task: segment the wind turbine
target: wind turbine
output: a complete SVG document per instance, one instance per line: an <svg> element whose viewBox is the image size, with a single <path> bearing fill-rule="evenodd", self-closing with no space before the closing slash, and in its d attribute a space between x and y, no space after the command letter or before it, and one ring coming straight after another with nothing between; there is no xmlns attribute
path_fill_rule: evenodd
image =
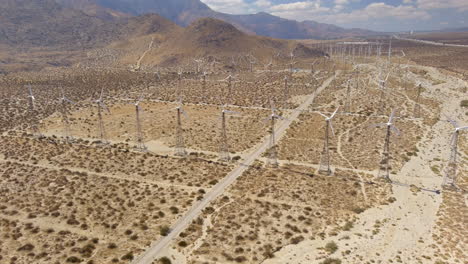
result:
<svg viewBox="0 0 468 264"><path fill-rule="evenodd" d="M334 137L334 134L335 136L334 129L332 123L332 121L339 109L339 106L332 114L331 116L327 116L319 112L319 114L325 118L326 125L325 126L325 135L323 149L321 155L321 157L319 169L319 173L327 175L331 175L332 171L330 167L330 160L329 145L330 129Z"/></svg>
<svg viewBox="0 0 468 264"><path fill-rule="evenodd" d="M143 96L141 96L134 102L136 117L136 144L135 148L140 151L144 151L148 150L144 143L144 137L142 128L141 119L140 114L141 116L142 108L140 107L140 103L143 98Z"/></svg>
<svg viewBox="0 0 468 264"><path fill-rule="evenodd" d="M313 75L315 71L314 70L314 65L316 64L317 60L316 60L312 63L310 63L310 69L311 75Z"/></svg>
<svg viewBox="0 0 468 264"><path fill-rule="evenodd" d="M183 157L187 155L186 149L185 148L185 144L183 134L182 119L182 115L184 115L187 119L187 115L183 108L182 100L179 97L179 103L177 107L175 108L176 112L176 134L175 151L175 155Z"/></svg>
<svg viewBox="0 0 468 264"><path fill-rule="evenodd" d="M95 100L96 106L97 104L98 114L98 121L99 133L99 137L101 141L101 143L106 144L108 143L107 140L104 122L102 116L102 111L104 110L110 113L109 109L108 108L104 103L103 98L103 89L102 87L99 99Z"/></svg>
<svg viewBox="0 0 468 264"><path fill-rule="evenodd" d="M43 135L41 135L38 122L36 122L37 115L35 105L35 98L32 91L31 85L28 85L28 95L29 109L30 113L34 118L35 120L32 122L31 127L35 135L40 137Z"/></svg>
<svg viewBox="0 0 468 264"><path fill-rule="evenodd" d="M450 122L454 128L450 141L450 145L451 151L450 157L445 169L445 173L443 181L443 186L448 187L456 187L457 178L458 160L458 139L460 131L468 130L468 126L461 127L456 121L447 116L448 122Z"/></svg>
<svg viewBox="0 0 468 264"><path fill-rule="evenodd" d="M272 71L273 63L273 58L271 58L269 63L267 64L265 64L265 68L270 72Z"/></svg>
<svg viewBox="0 0 468 264"><path fill-rule="evenodd" d="M420 101L420 97L423 88L421 83L418 83L417 88L417 93L415 105L414 112L414 117L419 119L421 111Z"/></svg>
<svg viewBox="0 0 468 264"><path fill-rule="evenodd" d="M226 122L226 116L229 115L233 114L235 115L239 114L239 113L228 110L225 109L226 105L223 105L223 106L220 117L221 123L220 140L219 159L222 161L226 161L226 162L231 160L229 152L229 147L227 135Z"/></svg>
<svg viewBox="0 0 468 264"><path fill-rule="evenodd" d="M74 104L74 102L65 97L64 92L62 86L61 89L61 97L59 98L59 102L61 106L62 118L63 130L63 134L67 142L71 142L73 139L71 135L70 125L69 121L68 114L67 104Z"/></svg>
<svg viewBox="0 0 468 264"><path fill-rule="evenodd" d="M388 80L390 73L390 71L387 75L385 79L381 79L382 75L382 71L380 71L378 83L380 91L381 91L380 95L379 104L380 105L379 112L380 112L384 111L386 104L386 99L385 97L387 92L386 89L386 84Z"/></svg>
<svg viewBox="0 0 468 264"><path fill-rule="evenodd" d="M385 127L386 129L386 133L383 151L382 156L380 163L378 175L378 178L381 178L388 181L391 181L390 176L391 167L390 164L391 157L390 148L390 142L392 131L396 133L398 135L400 135L400 132L396 126L394 125L395 111L394 109L391 114L387 123L381 123L373 125L373 127Z"/></svg>
<svg viewBox="0 0 468 264"><path fill-rule="evenodd" d="M194 61L196 64L196 73L198 74L200 71L200 67L201 69L200 65L203 63L203 59L194 59Z"/></svg>
<svg viewBox="0 0 468 264"><path fill-rule="evenodd" d="M226 98L227 96L226 102L230 99L232 98L233 79L235 79L235 77L231 75L228 76L228 77L220 81L223 82L227 82L227 89ZM231 103L230 101L229 103Z"/></svg>
<svg viewBox="0 0 468 264"><path fill-rule="evenodd" d="M257 63L255 62L257 61L255 57L250 54L249 55L249 62L250 72L253 72L253 65Z"/></svg>
<svg viewBox="0 0 468 264"><path fill-rule="evenodd" d="M293 68L294 64L296 64L295 60L294 62L294 58L295 56L293 50L290 54L290 59L289 68L290 72L293 72Z"/></svg>
<svg viewBox="0 0 468 264"><path fill-rule="evenodd" d="M290 95L289 96L289 92L288 77L286 76L285 75L284 80L284 108L287 108L288 104L288 100Z"/></svg>
<svg viewBox="0 0 468 264"><path fill-rule="evenodd" d="M273 167L277 167L278 165L277 149L276 142L275 124L277 119L284 120L284 118L283 117L276 114L276 109L273 103L270 99L271 111L271 115L264 120L264 121L268 122L269 120L270 124L270 133L269 148L267 152L268 160L268 166Z"/></svg>
<svg viewBox="0 0 468 264"><path fill-rule="evenodd" d="M351 103L351 80L348 80L347 82L347 86L345 102L344 111L346 113L350 113Z"/></svg>
<svg viewBox="0 0 468 264"><path fill-rule="evenodd" d="M202 87L205 92L206 89L206 78L207 72L203 72L202 79Z"/></svg>

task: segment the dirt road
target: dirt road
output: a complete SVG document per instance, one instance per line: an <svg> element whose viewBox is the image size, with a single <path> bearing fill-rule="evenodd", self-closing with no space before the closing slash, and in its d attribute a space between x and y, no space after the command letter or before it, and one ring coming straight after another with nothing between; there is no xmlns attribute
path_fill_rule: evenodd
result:
<svg viewBox="0 0 468 264"><path fill-rule="evenodd" d="M238 166L208 192L201 201L197 203L182 217L173 225L169 234L160 240L156 241L141 255L135 259L132 263L139 264L148 264L157 258L162 256L163 251L184 229L188 227L191 222L196 219L201 212L205 208L213 201L222 194L223 194L226 188L230 185L250 167L256 159L258 159L269 148L269 138L267 137L262 142L262 143L253 148L253 149ZM299 107L292 111L287 115L285 120L278 120L276 131L277 140L280 140L292 123L297 120L302 111L306 110L313 102L317 95L321 93L334 80L336 76L332 76L325 81L322 86L318 88L314 94L308 96L304 102Z"/></svg>

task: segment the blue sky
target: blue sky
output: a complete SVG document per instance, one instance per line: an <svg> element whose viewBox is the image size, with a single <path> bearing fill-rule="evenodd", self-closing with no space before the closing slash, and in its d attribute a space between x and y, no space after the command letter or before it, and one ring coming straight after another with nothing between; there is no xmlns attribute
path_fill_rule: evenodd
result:
<svg viewBox="0 0 468 264"><path fill-rule="evenodd" d="M299 20L313 20L319 22L333 24L347 28L363 28L380 31L395 31L428 30L451 28L468 27L468 0L352 0L200 0L215 10L222 12L234 14L248 14L264 11L285 18Z"/></svg>

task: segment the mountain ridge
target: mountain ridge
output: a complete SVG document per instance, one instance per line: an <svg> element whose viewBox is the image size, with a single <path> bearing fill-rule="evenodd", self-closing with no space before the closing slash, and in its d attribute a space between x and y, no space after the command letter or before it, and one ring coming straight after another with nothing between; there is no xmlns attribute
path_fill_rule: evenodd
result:
<svg viewBox="0 0 468 264"><path fill-rule="evenodd" d="M276 38L291 39L324 39L350 37L373 35L378 33L369 30L361 29L345 29L334 25L321 23L313 21L305 21L301 22L275 16L265 12L260 12L255 14L235 15L218 12L213 10L199 0L173 0L169 1L165 0L56 0L59 1L90 2L93 4L122 13L129 15L140 15L150 13L156 13L172 21L181 26L185 27L197 19L206 17L219 19L232 24L246 33L259 35ZM83 6L80 8L84 11L87 9ZM75 4L79 9L79 6Z"/></svg>

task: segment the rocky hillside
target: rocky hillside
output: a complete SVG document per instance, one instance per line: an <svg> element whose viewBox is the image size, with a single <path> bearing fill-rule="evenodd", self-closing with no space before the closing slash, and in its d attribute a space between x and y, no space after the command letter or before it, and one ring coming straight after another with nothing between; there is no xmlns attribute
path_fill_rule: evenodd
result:
<svg viewBox="0 0 468 264"><path fill-rule="evenodd" d="M309 21L300 22L293 20L285 19L266 13L261 13L245 15L233 15L217 12L212 10L206 5L199 0L98 0L56 0L59 1L66 1L81 2L80 6L75 5L76 8L81 8L85 13L87 9L95 9L95 5L129 15L138 15L150 13L156 13L182 26L187 26L197 19L206 17L219 19L235 25L239 29L247 33L277 38L292 39L305 39L316 38L320 39L329 38L337 38L355 36L373 35L375 33L371 31L359 29L345 29L332 25Z"/></svg>

